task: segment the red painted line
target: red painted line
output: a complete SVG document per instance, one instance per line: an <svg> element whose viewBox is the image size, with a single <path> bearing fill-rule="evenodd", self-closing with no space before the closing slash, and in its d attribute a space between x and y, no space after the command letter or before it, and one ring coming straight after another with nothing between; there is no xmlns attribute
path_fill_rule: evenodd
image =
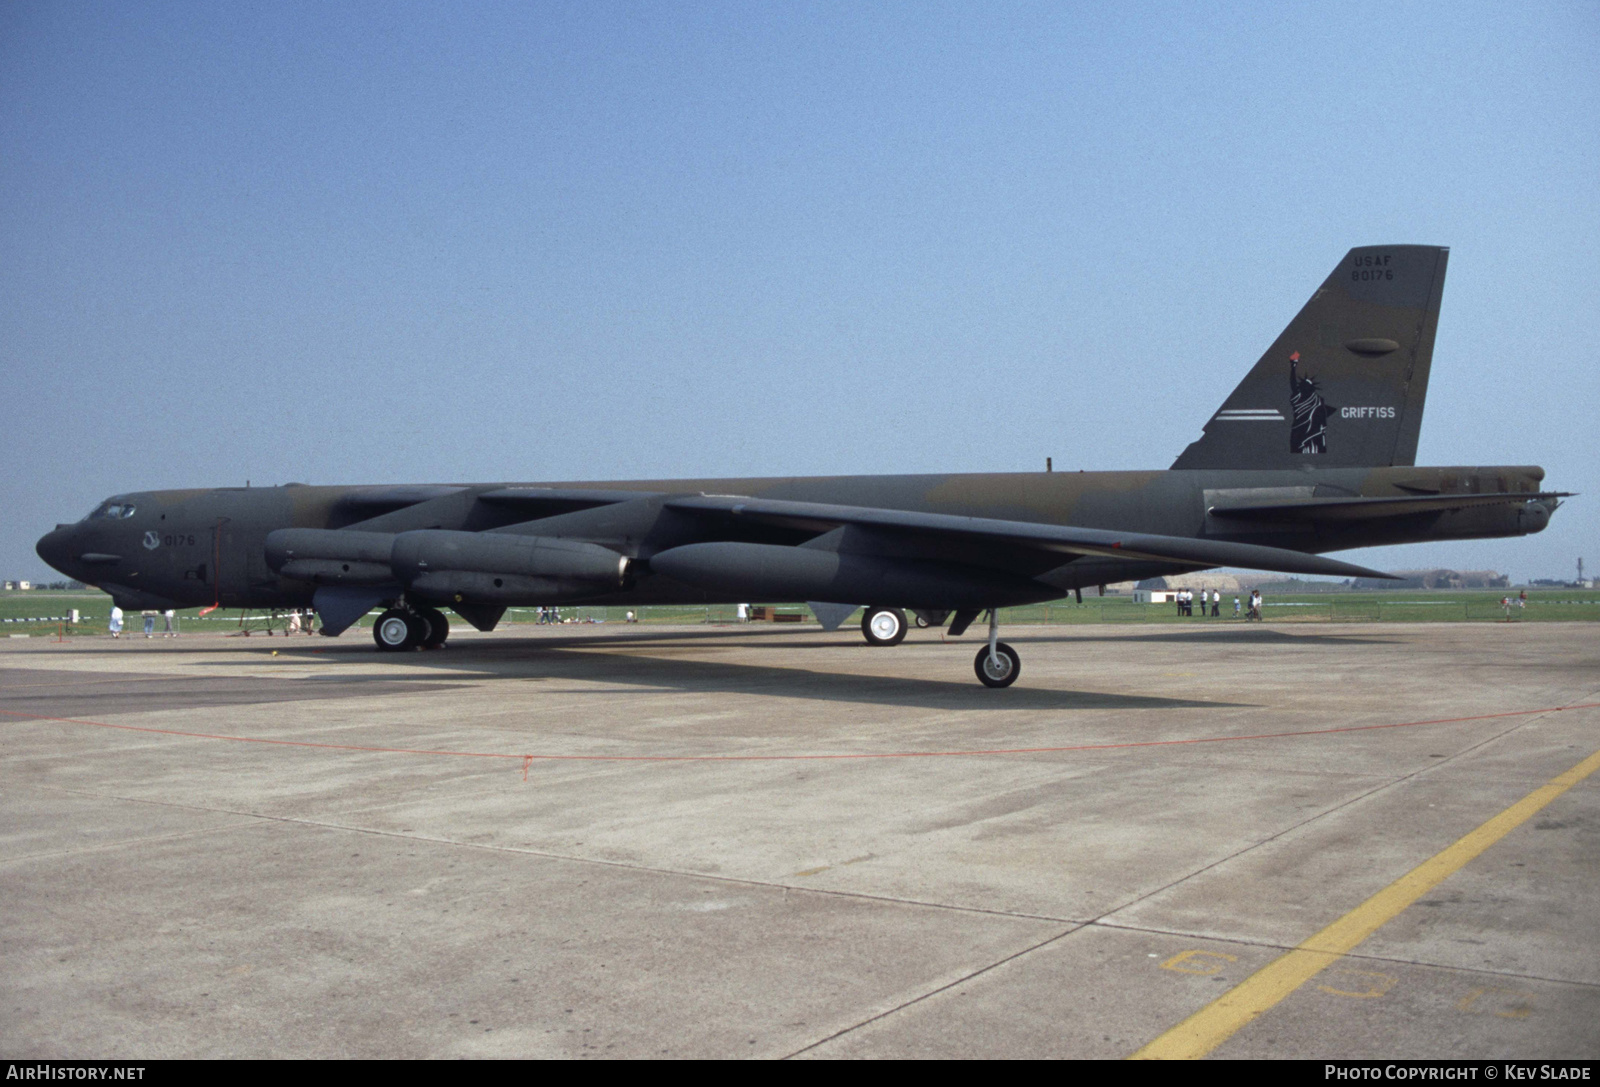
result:
<svg viewBox="0 0 1600 1087"><path fill-rule="evenodd" d="M261 744L359 752L522 760L524 771L534 761L653 762L797 761L999 756L1175 746L1280 739L1473 722L1576 710L1600 708L1600 703L1579 704L1440 719L1246 735L1043 747L864 753L844 753L725 755L611 755L496 753L370 746L234 736L63 718L0 709L0 715L38 721L89 726L162 735Z"/></svg>

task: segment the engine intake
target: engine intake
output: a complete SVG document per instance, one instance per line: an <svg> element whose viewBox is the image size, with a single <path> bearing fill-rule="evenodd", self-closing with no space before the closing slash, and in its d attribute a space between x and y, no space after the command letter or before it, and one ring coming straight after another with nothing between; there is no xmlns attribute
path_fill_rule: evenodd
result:
<svg viewBox="0 0 1600 1087"><path fill-rule="evenodd" d="M279 529L268 534L265 543L266 564L282 577L313 582L319 585L339 585L362 586L391 583L395 580L390 565L390 555L396 536L392 533L313 529Z"/></svg>
<svg viewBox="0 0 1600 1087"><path fill-rule="evenodd" d="M535 604L591 596L621 588L629 576L629 560L616 552L593 544L556 538L440 530L419 530L395 534L343 530L283 529L266 537L266 563L281 576L326 585L367 586L400 585L409 596L438 603Z"/></svg>
<svg viewBox="0 0 1600 1087"><path fill-rule="evenodd" d="M398 535L395 540L390 563L393 574L412 596L448 603L459 599L485 603L549 602L599 594L623 587L629 572L629 560L616 552L593 544L556 538L424 529Z"/></svg>

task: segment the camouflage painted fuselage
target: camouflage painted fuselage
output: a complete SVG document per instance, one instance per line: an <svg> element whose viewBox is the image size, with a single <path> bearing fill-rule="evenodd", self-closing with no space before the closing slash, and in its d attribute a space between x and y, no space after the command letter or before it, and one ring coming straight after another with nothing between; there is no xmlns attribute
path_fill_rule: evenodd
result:
<svg viewBox="0 0 1600 1087"><path fill-rule="evenodd" d="M56 570L112 592L124 606L310 606L316 585L279 576L265 562L266 535L282 528L346 529L391 533L423 529L499 532L592 542L635 560L636 573L623 588L576 592L562 602L628 603L734 602L742 597L678 583L649 571L650 556L689 543L732 540L794 545L820 533L808 529L732 522L685 515L662 504L667 496L714 494L955 515L1264 544L1309 553L1412 542L1524 535L1545 528L1554 504L1534 497L1545 472L1534 466L1297 469L1269 471L1209 470L828 477L351 487L306 486L139 492L116 496L83 521L58 527L39 542L38 551ZM1055 555L994 542L940 540L919 545L917 557L1004 569L1039 581L1041 599L1064 595L1072 589L1195 569L1190 565ZM1527 493L1530 500L1477 507L1314 519L1226 516L1228 507L1298 500ZM560 501L529 505L482 497L508 489L563 493L622 491L638 496L617 503L562 510Z"/></svg>

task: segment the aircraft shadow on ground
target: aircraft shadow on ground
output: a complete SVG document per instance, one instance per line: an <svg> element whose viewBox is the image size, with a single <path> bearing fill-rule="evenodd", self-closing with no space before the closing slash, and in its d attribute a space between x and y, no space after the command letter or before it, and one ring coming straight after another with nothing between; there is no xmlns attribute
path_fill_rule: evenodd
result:
<svg viewBox="0 0 1600 1087"><path fill-rule="evenodd" d="M788 658L808 650L853 648L891 662L895 649L868 650L854 631L842 630L829 635L781 629L724 628L703 630L554 633L480 641L464 639L441 651L379 656L365 639L277 639L182 647L220 665L239 661L242 651L276 650L284 662L396 663L428 670L380 674L311 676L294 681L329 697L349 697L368 687L374 694L421 688L434 689L447 677L468 682L490 679L592 682L691 693L717 692L947 711L1220 708L1248 706L1244 703L1030 687L1027 664L1017 686L997 691L979 686L970 669L982 637L951 641L942 648L950 654L951 679L926 679L809 669L787 665L698 660L687 656L661 657L652 652L680 645L687 653L715 645L746 650L778 650ZM1132 640L1191 641L1201 637L1244 643L1330 640L1325 636L1254 630L1140 633ZM1006 636L1016 644L1113 640L1075 630L1058 634ZM124 651L108 649L87 652L113 654L125 665ZM600 690L564 689L567 694L606 693Z"/></svg>
<svg viewBox="0 0 1600 1087"><path fill-rule="evenodd" d="M798 667L652 656L649 652L617 652L622 646L658 643L672 639L655 637L614 639L608 638L519 639L457 646L439 653L415 653L399 659L406 664L449 673L460 679L546 680L619 684L656 690L703 694L717 692L950 711L999 710L1149 709L1238 707L1246 704L1170 697L1028 687L1026 670L1018 686L996 691L980 686L976 680L937 680L810 670ZM953 674L971 676L971 659L979 643L951 645ZM562 694L609 694L604 689L560 688ZM354 645L338 653L369 656L364 647ZM437 682L437 676L412 675L417 682ZM820 647L839 648L838 642L827 642ZM315 655L327 658L327 648Z"/></svg>

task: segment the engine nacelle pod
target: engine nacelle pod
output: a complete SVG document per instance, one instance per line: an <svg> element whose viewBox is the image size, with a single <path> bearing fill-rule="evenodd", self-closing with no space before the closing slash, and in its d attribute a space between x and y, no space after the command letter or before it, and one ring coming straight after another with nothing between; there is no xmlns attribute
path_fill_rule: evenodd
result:
<svg viewBox="0 0 1600 1087"><path fill-rule="evenodd" d="M592 596L622 588L628 576L629 559L616 552L593 544L556 538L437 530L422 530L399 534L395 542L390 561L392 575L404 585L409 596L447 603L462 601L499 604L552 602Z"/></svg>
<svg viewBox="0 0 1600 1087"><path fill-rule="evenodd" d="M268 534L264 543L267 566L282 577L313 582L319 585L342 585L359 586L388 584L395 581L389 560L396 534L340 530L310 529L279 529Z"/></svg>
<svg viewBox="0 0 1600 1087"><path fill-rule="evenodd" d="M945 562L835 552L808 548L729 541L688 544L658 553L650 559L651 570L726 600L819 601L865 601L888 606L950 610L1019 605L1057 598L1061 591L1036 581L1008 573Z"/></svg>

